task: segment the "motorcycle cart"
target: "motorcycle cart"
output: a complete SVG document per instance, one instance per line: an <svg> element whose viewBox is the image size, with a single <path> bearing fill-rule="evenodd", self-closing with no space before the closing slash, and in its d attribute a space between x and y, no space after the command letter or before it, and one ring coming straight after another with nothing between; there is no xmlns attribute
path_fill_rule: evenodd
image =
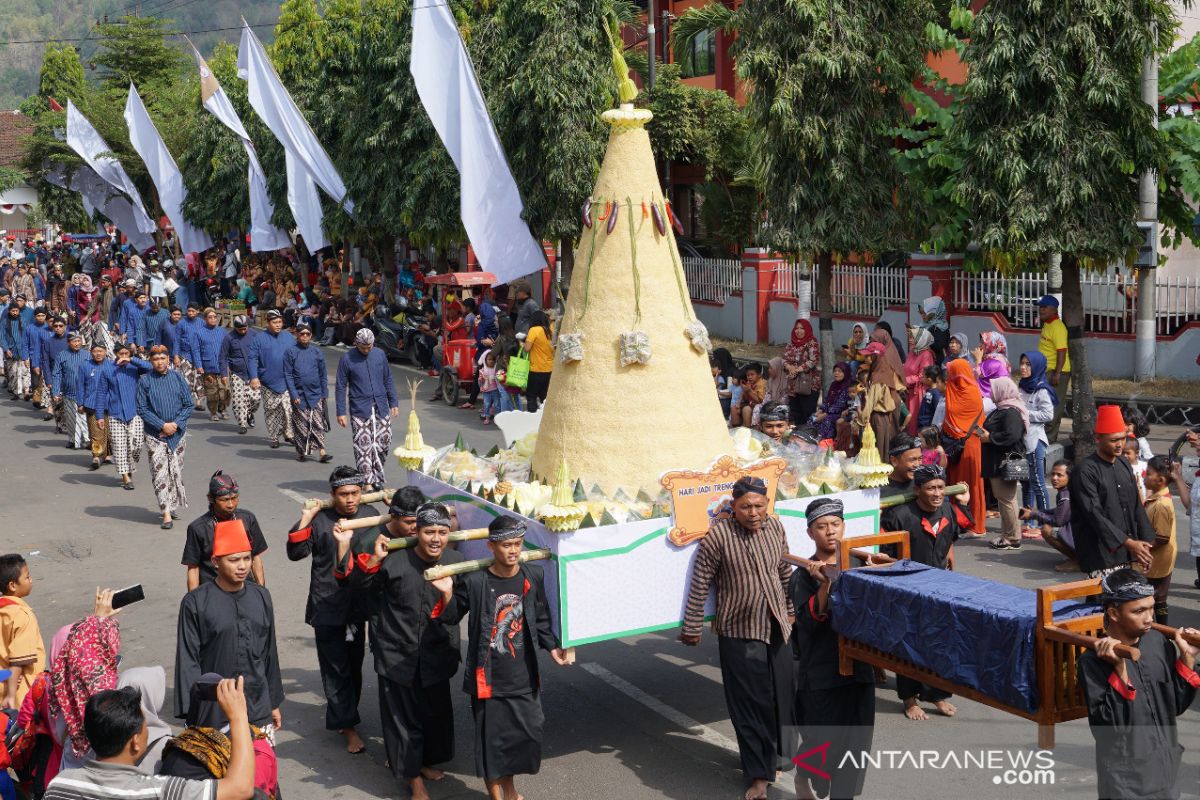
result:
<svg viewBox="0 0 1200 800"><path fill-rule="evenodd" d="M438 334L443 348L442 369L439 377L441 394L447 405L457 406L464 388L468 393L475 378L475 343L473 338L448 341L443 334ZM484 287L485 296L490 293L490 288L496 281L495 274L483 271L474 271L425 276L426 285L440 307L444 307L445 293L459 290L480 286Z"/></svg>

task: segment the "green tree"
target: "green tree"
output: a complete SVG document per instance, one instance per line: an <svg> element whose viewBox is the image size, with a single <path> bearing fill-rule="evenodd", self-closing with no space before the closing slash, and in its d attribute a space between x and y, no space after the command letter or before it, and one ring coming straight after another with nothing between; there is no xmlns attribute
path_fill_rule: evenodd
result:
<svg viewBox="0 0 1200 800"><path fill-rule="evenodd" d="M1069 355L1072 365L1073 431L1076 459L1092 451L1095 409L1083 333L1084 320L1080 280L1081 269L1125 257L1139 238L1135 224L1139 173L1162 164L1165 148L1152 123L1152 110L1140 100L1139 79L1143 58L1170 46L1176 26L1167 0L1090 0L1084 3L1035 0L1025 3L987 3L977 13L965 55L969 70L964 104L951 137L963 160L959 176L961 201L970 209L975 237L994 266L1007 270L1039 262L1048 254L1062 253L1064 321L1069 331Z"/></svg>
<svg viewBox="0 0 1200 800"><path fill-rule="evenodd" d="M1162 225L1162 244L1176 249L1185 238L1197 242L1197 232L1195 227L1196 207L1200 202L1200 122L1195 115L1173 113L1162 116L1159 126L1166 150L1166 163L1159 175L1159 218ZM1160 105L1164 107L1188 107L1200 86L1200 34L1188 43L1162 58L1159 71Z"/></svg>
<svg viewBox="0 0 1200 800"><path fill-rule="evenodd" d="M64 107L69 99L77 104L81 103L87 91L83 66L75 47L67 44L52 43L47 46L39 78L39 95L43 98L52 98Z"/></svg>
<svg viewBox="0 0 1200 800"><path fill-rule="evenodd" d="M731 49L739 75L749 86L746 112L755 142L768 221L764 231L769 243L797 258L816 253L818 268L817 295L824 380L830 380L834 358L831 317L830 280L834 260L849 254L890 250L902 241L903 221L893 197L903 177L891 153L894 131L907 117L903 96L921 67L925 53L924 27L934 16L929 0L833 0L820 4L788 0L761 0L732 9L715 3L685 13L675 27L677 52L702 30L722 28L739 34Z"/></svg>
<svg viewBox="0 0 1200 800"><path fill-rule="evenodd" d="M578 208L591 191L604 153L606 130L598 115L615 102L612 72L612 46L603 23L614 15L621 21L632 19L631 8L620 0L493 0L492 13L480 20L471 33L471 45L492 116L524 203L524 216L535 239L560 242L563 256L562 277L567 286L573 261L573 241L580 227Z"/></svg>
<svg viewBox="0 0 1200 800"><path fill-rule="evenodd" d="M145 97L152 95L153 91L169 84L180 76L186 63L182 51L166 41L172 27L171 21L152 16L126 16L115 22L98 25L97 35L101 42L99 49L90 61L99 69L103 88L124 93L132 81Z"/></svg>

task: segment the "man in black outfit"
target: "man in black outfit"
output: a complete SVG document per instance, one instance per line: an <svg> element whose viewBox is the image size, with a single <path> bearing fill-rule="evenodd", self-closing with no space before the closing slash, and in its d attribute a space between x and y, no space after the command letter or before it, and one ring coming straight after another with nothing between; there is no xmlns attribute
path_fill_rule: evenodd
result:
<svg viewBox="0 0 1200 800"><path fill-rule="evenodd" d="M251 543L252 563L250 579L261 586L265 586L265 574L261 556L269 547L254 514L239 507L239 487L234 477L219 470L210 477L208 496L209 510L188 525L181 563L187 568L187 588L189 592L204 582L215 580L216 570L212 562L212 551L217 523L240 521Z"/></svg>
<svg viewBox="0 0 1200 800"><path fill-rule="evenodd" d="M858 754L871 749L875 711L875 678L873 669L863 662L855 661L853 674L845 677L839 673L838 637L832 626L829 593L837 566L839 546L845 531L843 502L835 499L820 498L811 502L806 509L808 533L817 548L808 569L797 569L790 578L789 591L796 614L792 642L797 665L796 719L802 730L801 754L827 742L829 746L822 760L812 763L831 775L828 781L798 765L795 778L797 796L829 797L833 800L843 800L862 794L866 766L843 760L846 753ZM890 558L873 556L871 561L890 562Z"/></svg>
<svg viewBox="0 0 1200 800"><path fill-rule="evenodd" d="M392 552L388 548L389 536L377 531L372 552L354 557L350 548L356 532L335 528L339 561L346 559L346 567L338 574L371 610L371 647L379 683L380 712L388 761L395 777L408 783L414 800L429 800L424 780L441 780L445 774L432 766L454 758L453 711L449 685L460 661L458 626L441 624L437 618L444 607L441 592L424 579L424 570L441 563L462 562L463 555L447 548L450 525L449 513L441 503L426 503L415 512L417 545Z"/></svg>
<svg viewBox="0 0 1200 800"><path fill-rule="evenodd" d="M886 509L880 519L884 531L909 531L911 561L942 569L953 569L953 544L965 531L970 531L973 524L968 508L969 495L965 493L956 498L957 502L945 503L946 472L936 465L924 465L915 470L913 478L917 499L903 505ZM897 674L897 692L904 705L905 716L912 721L926 720L927 716L920 706L920 700L931 701L942 715L949 717L956 713L956 707L949 702L950 693Z"/></svg>
<svg viewBox="0 0 1200 800"><path fill-rule="evenodd" d="M914 471L921 466L921 442L907 433L901 432L892 439L888 454L889 460L893 468L887 485L881 488L880 493L881 498L912 493L914 489L912 481Z"/></svg>
<svg viewBox="0 0 1200 800"><path fill-rule="evenodd" d="M1152 561L1150 550L1156 536L1139 496L1135 477L1129 464L1121 455L1127 432L1120 408L1111 405L1098 407L1095 430L1096 450L1075 467L1071 474L1071 524L1080 569L1094 579L1134 563L1148 569Z"/></svg>
<svg viewBox="0 0 1200 800"><path fill-rule="evenodd" d="M358 754L366 749L355 728L361 721L357 709L362 687L362 664L365 653L365 613L354 600L349 587L339 585L334 573L337 560L338 541L334 537L334 529L339 520L379 515L378 511L369 505L360 505L364 477L354 467L338 466L330 476L332 507L327 509L305 507L299 520L288 533L287 554L290 561L298 561L311 556L311 573L305 621L313 627L323 688L327 703L326 729L339 731L345 736L349 753Z"/></svg>
<svg viewBox="0 0 1200 800"><path fill-rule="evenodd" d="M558 665L568 665L568 657L553 632L543 586L542 566L519 561L527 525L514 517L500 516L490 522L488 544L495 561L486 569L432 582L442 595L443 607L437 615L445 625L455 625L469 612L468 647L464 672L464 690L471 696L475 727L474 749L477 775L485 780L490 800L511 800L520 796L514 785L514 774L536 774L540 769L544 717L540 699L540 679L535 647L547 650Z"/></svg>
<svg viewBox="0 0 1200 800"><path fill-rule="evenodd" d="M1200 678L1195 671L1197 651L1185 638L1200 633L1188 627L1177 631L1173 643L1153 628L1154 589L1143 576L1126 567L1105 575L1100 584L1106 636L1078 658L1077 669L1088 711L1089 726L1095 739L1098 796L1103 799L1179 798L1178 776L1183 748L1179 745L1176 718L1189 708L1200 685ZM1137 646L1141 658L1135 662L1115 652L1118 645Z"/></svg>

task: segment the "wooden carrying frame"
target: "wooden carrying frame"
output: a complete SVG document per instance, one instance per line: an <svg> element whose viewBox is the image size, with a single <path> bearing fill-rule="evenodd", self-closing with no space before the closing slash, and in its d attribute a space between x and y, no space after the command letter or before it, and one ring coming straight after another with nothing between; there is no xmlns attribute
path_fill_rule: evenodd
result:
<svg viewBox="0 0 1200 800"><path fill-rule="evenodd" d="M1054 748L1054 724L1086 717L1087 711L1075 666L1081 653L1093 645L1097 636L1103 636L1102 614L1096 614L1055 623L1052 610L1055 602L1082 598L1099 593L1099 580L1086 580L1037 588L1037 599L1034 655L1038 708L1032 712L1006 704L975 689L955 683L909 661L860 642L839 635L839 670L842 675L852 675L852 661L859 661L901 674L929 685L1037 723L1039 748ZM849 569L852 550L874 545L899 543L901 558L910 557L909 532L901 531L842 539L839 556L839 568ZM1128 648L1124 655L1135 660L1141 656L1135 648Z"/></svg>

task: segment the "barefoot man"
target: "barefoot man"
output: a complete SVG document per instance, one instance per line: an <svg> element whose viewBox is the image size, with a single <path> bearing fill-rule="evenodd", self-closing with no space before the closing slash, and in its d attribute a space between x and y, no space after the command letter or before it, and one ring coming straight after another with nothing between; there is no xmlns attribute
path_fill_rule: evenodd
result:
<svg viewBox="0 0 1200 800"><path fill-rule="evenodd" d="M787 733L793 721L791 709L793 701L792 658L787 642L791 632L793 612L787 592L791 570L781 557L788 551L784 528L777 517L767 513L767 484L759 478L740 478L732 488L733 518L716 522L700 543L694 565L680 642L691 647L700 643L705 603L711 586L716 588L716 616L713 627L717 634L721 670L727 706L737 739L746 788L744 800L764 800L778 770L788 768L795 749Z"/></svg>
<svg viewBox="0 0 1200 800"><path fill-rule="evenodd" d="M450 684L460 661L458 625L441 625L434 615L442 610L442 593L424 578L424 570L441 563L455 563L464 560L459 552L447 549L450 519L446 507L439 503L425 503L415 510L416 546L389 552L389 534L377 530L372 552L355 554L351 549L356 531L334 526L333 534L338 544L339 582L346 583L369 609L372 649L379 685L380 713L388 762L394 776L409 785L413 800L429 800L424 780L440 781L445 774L432 765L449 762L454 756L454 731Z"/></svg>

